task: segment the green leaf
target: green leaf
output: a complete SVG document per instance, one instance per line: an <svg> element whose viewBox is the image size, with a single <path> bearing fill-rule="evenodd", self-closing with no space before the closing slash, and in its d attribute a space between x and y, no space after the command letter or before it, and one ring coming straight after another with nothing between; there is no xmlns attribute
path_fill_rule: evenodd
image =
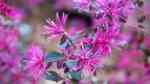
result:
<svg viewBox="0 0 150 84"><path fill-rule="evenodd" d="M66 61L65 63L68 68L72 68L76 66L77 65L77 61L71 60Z"/></svg>
<svg viewBox="0 0 150 84"><path fill-rule="evenodd" d="M58 52L49 52L47 56L46 57L46 62L53 62L57 61L62 60L64 56L62 56L64 55Z"/></svg>
<svg viewBox="0 0 150 84"><path fill-rule="evenodd" d="M72 71L74 72L70 72L70 74L72 78L72 79L76 80L80 80L81 78L81 72L76 72Z"/></svg>
<svg viewBox="0 0 150 84"><path fill-rule="evenodd" d="M78 80L72 80L72 84L78 84Z"/></svg>
<svg viewBox="0 0 150 84"><path fill-rule="evenodd" d="M46 78L48 80L55 81L59 81L63 79L57 74L57 73L53 71L49 71L48 73L47 71Z"/></svg>

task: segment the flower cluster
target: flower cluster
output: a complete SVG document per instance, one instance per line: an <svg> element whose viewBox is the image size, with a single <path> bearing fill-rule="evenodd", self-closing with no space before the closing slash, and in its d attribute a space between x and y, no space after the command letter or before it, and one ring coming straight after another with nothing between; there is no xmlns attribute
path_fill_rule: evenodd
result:
<svg viewBox="0 0 150 84"><path fill-rule="evenodd" d="M20 11L22 10L19 10L15 7L11 6L6 3L6 0L0 0L0 14L4 16L8 17L14 20L21 20L23 17L24 16L22 12Z"/></svg>
<svg viewBox="0 0 150 84"><path fill-rule="evenodd" d="M148 19L146 16L143 16L136 21L141 24L137 26L143 28L142 31L140 29L138 30L130 25L128 26L130 19L130 15L132 15L134 8L138 6L142 7L144 2L141 0L51 0L18 0L14 1L10 0L0 0L0 84L39 84L41 79L52 80L58 82L64 82L64 84L103 84L107 83L114 84L150 84L150 45L150 38L149 33L143 33L144 29L143 22ZM36 31L36 28L31 28L37 23L43 20L34 21L38 19L37 17L41 16L40 19L45 18L47 12L44 13L45 8L48 7L49 3L56 12L55 20L48 18L42 29L42 35L52 42L54 40L58 42L57 49L50 51L51 44L45 45L44 39L39 39L39 31ZM37 32L31 34L32 30ZM41 26L38 23L37 26ZM107 77L103 77L104 74Z"/></svg>
<svg viewBox="0 0 150 84"><path fill-rule="evenodd" d="M46 65L44 61L45 60L44 57L45 55L42 49L39 45L35 45L34 43L27 49L22 51L22 47L23 49L20 39L21 39L20 32L13 23L13 27L11 24L5 24L1 22L0 23L0 58L0 83L5 84L13 83L14 84L31 84L37 83L37 82L42 75L44 75L44 72L46 68Z"/></svg>
<svg viewBox="0 0 150 84"><path fill-rule="evenodd" d="M96 70L102 67L102 59L106 57L106 56L110 56L112 52L112 48L115 46L114 42L117 42L119 36L120 38L121 29L122 25L126 22L128 14L129 14L129 10L131 10L131 4L132 4L130 0L81 0L73 0L73 3L78 4L74 7L72 8L79 10L80 13L84 12L89 13L93 21L92 28L91 26L90 31L86 31L82 29L78 30L74 30L71 28L74 28L78 29L78 26L72 26L68 28L66 28L67 22L69 18L67 14L63 14L62 17L58 16L58 12L56 16L56 21L48 20L48 25L45 26L44 33L48 38L51 38L55 36L60 36L61 38L59 48L60 48L60 52L64 55L64 59L60 60L62 64L62 60L64 64L69 70L68 73L73 71L78 72L82 72L86 74L90 73L95 74ZM123 41L121 40L119 40L119 41Z"/></svg>
<svg viewBox="0 0 150 84"><path fill-rule="evenodd" d="M18 52L19 35L19 33L14 27L13 29L7 28L2 25L0 27L0 33L1 31L0 36L1 40L0 41L0 75L2 76L1 80L2 78L2 81L0 81L1 82L5 84L10 83L12 80L15 83L20 82L21 84L22 79L19 79L19 78L15 80L15 79L17 76L18 73L18 76L21 70L21 66L20 68L21 64L20 65L21 60L21 56L20 52Z"/></svg>

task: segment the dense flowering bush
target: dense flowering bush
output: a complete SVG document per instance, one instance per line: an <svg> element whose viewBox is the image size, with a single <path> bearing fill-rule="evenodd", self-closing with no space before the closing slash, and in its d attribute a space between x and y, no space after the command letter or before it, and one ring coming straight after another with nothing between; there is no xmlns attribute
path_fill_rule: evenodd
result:
<svg viewBox="0 0 150 84"><path fill-rule="evenodd" d="M103 67L102 59L106 58L107 56L111 56L113 46L114 47L118 47L114 45L115 40L117 43L118 39L117 38L119 37L122 29L121 30L122 25L126 22L128 15L133 8L133 4L132 1L128 0L108 0L110 1L104 0L74 0L71 2L75 4L73 8L73 10L77 10L80 12L85 12L91 15L91 16L93 23L90 29L90 31L86 31L82 29L78 30L71 31L73 27L74 28L78 29L78 26L72 26L68 28L66 28L67 22L67 16L70 16L68 15L63 13L61 18L58 14L57 12L56 18L56 22L51 20L48 20L48 25L45 26L44 36L45 34L48 38L52 38L55 35L61 37L60 43L59 47L60 49L59 53L63 54L64 58L60 60L55 61L59 63L59 61L61 61L60 63L63 63L65 69L67 69L67 73L71 73L72 72L77 73L81 73L80 75L84 74L87 78L90 74L90 76L95 73L97 69L99 69ZM75 78L76 80L80 80L81 79ZM49 62L53 62L50 59ZM120 42L124 40L119 40ZM73 31L73 34L69 34L72 33Z"/></svg>
<svg viewBox="0 0 150 84"><path fill-rule="evenodd" d="M58 82L63 80L64 84L116 84L120 83L127 84L149 84L150 82L149 63L150 47L149 42L150 36L138 32L138 29L131 27L131 30L125 26L129 16L131 15L138 4L133 0L68 0L65 4L65 0L56 0L56 3L54 7L57 10L56 13L55 19L48 18L45 22L40 33L41 36L44 37L50 41L59 40L59 42L56 50L52 51L47 51L49 46L45 46L42 44L34 41L30 35L32 31L29 25L23 22L28 15L28 11L32 17L33 12L31 12L33 7L35 13L37 13L36 7L41 6L47 0L21 0L22 4L22 11L17 4L17 6L12 5L9 0L0 0L0 84L38 84L43 79L50 80ZM114 68L111 70L116 70L108 79L102 78L97 77L100 72L98 71L104 71L101 75L106 72L108 67L108 73L110 68ZM108 59L113 59L115 50L117 51L116 60L115 64L107 63ZM123 78L119 81L118 80L119 78Z"/></svg>

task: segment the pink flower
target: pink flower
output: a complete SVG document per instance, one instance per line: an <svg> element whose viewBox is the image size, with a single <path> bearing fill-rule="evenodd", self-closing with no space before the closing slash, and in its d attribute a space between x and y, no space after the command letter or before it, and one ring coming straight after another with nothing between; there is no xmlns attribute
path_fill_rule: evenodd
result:
<svg viewBox="0 0 150 84"><path fill-rule="evenodd" d="M98 67L99 63L99 59L97 58L93 58L85 59L87 58L84 58L80 59L80 67L82 64L82 69L83 73L88 74L93 74L99 66Z"/></svg>
<svg viewBox="0 0 150 84"><path fill-rule="evenodd" d="M78 68L82 69L83 73L88 73L86 74L90 73L88 74L93 74L95 70L99 67L101 66L99 66L100 60L100 56L99 52L93 52L90 48L90 50L82 48L80 51L78 57L77 55L77 59L79 62L79 66L75 67Z"/></svg>
<svg viewBox="0 0 150 84"><path fill-rule="evenodd" d="M13 83L21 82L24 78L25 81L25 77L21 76L22 77L17 77L16 81L15 79L16 75L23 74L25 75L23 71L22 73L21 64L21 56L18 54L13 54L9 52L7 50L5 51L1 51L0 54L0 76L2 75L2 79L0 77L0 79L1 80L2 80L5 82L5 81L4 80L8 80L6 81L7 83L3 83L5 84L9 84L8 83L9 82L11 81ZM20 84L25 84L23 82Z"/></svg>
<svg viewBox="0 0 150 84"><path fill-rule="evenodd" d="M18 45L19 40L18 42L19 38L19 32L15 29L10 29L4 28L2 27L4 26L0 27L0 33L1 31L0 35L0 39L1 37L0 42L0 49L2 49L9 50L12 54L12 52L15 53Z"/></svg>
<svg viewBox="0 0 150 84"><path fill-rule="evenodd" d="M110 44L112 39L114 38L112 37L110 37L109 33L103 32L105 33L102 32L98 34L97 33L96 39L94 43L94 47L96 50L100 50L98 51L103 55L107 55L111 53L111 44Z"/></svg>
<svg viewBox="0 0 150 84"><path fill-rule="evenodd" d="M100 8L100 4L96 2L98 1L94 0L73 0L74 4L74 8L79 10L82 11L87 12L92 14L96 14L95 13L100 11L99 8Z"/></svg>
<svg viewBox="0 0 150 84"><path fill-rule="evenodd" d="M41 75L42 77L45 71L46 65L46 63L44 62L45 56L43 50L41 49L42 48L37 45L33 44L28 48L27 56L29 57L27 57L28 59L26 68L34 79L37 80L40 78L41 78Z"/></svg>
<svg viewBox="0 0 150 84"><path fill-rule="evenodd" d="M1 67L0 65L1 69L0 67L0 72L2 72L9 69L10 71L12 69L12 65L10 68L10 63L11 65L13 61L12 60L12 56L7 52L0 52L0 61Z"/></svg>
<svg viewBox="0 0 150 84"><path fill-rule="evenodd" d="M11 7L9 7L3 0L1 1L0 2L0 14L4 15L5 16L9 16L9 14L10 14L12 10Z"/></svg>
<svg viewBox="0 0 150 84"><path fill-rule="evenodd" d="M111 14L115 16L117 14L121 13L121 11L124 11L123 13L128 13L129 8L131 11L132 3L131 5L131 0L108 0L110 1L104 0L98 0L96 1L100 3L100 6L101 4L104 9L103 9L107 14L108 12L113 13ZM122 9L123 9L124 10L122 10Z"/></svg>
<svg viewBox="0 0 150 84"><path fill-rule="evenodd" d="M111 52L111 43L112 39L113 39L115 38L111 37L110 33L104 32L97 32L95 37L93 38L87 38L83 39L81 43L83 42L84 45L88 45L92 51L92 53L100 52L99 53L99 54L105 56L110 54Z"/></svg>
<svg viewBox="0 0 150 84"><path fill-rule="evenodd" d="M67 19L67 15L63 14L61 18L57 12L56 17L56 21L53 21L50 19L47 20L48 25L46 25L44 26L45 30L44 31L44 35L48 36L48 40L49 39L56 37L61 36L65 34L65 26Z"/></svg>
<svg viewBox="0 0 150 84"><path fill-rule="evenodd" d="M24 19L25 14L22 10L12 7L11 8L12 11L9 13L8 17L9 17L14 21L20 21Z"/></svg>

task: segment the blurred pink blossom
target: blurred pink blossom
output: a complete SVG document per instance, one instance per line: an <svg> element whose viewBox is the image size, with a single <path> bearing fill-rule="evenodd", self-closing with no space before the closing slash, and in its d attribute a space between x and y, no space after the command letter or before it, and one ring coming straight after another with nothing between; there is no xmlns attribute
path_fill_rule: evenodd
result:
<svg viewBox="0 0 150 84"><path fill-rule="evenodd" d="M0 34L1 39L0 40L0 49L7 49L11 52L16 52L17 46L19 45L17 45L19 41L18 42L19 38L19 34L18 30L14 28L15 29L11 29L3 28L1 25L0 30L1 33Z"/></svg>
<svg viewBox="0 0 150 84"><path fill-rule="evenodd" d="M144 53L140 50L125 50L121 53L121 57L119 58L120 62L119 60L118 66L121 68L135 70L133 69L141 70L145 70L144 63L140 61L139 63L139 60L143 60L142 59L144 55Z"/></svg>
<svg viewBox="0 0 150 84"><path fill-rule="evenodd" d="M45 71L46 65L45 61L44 63L45 55L43 51L40 46L33 44L28 48L27 57L28 59L26 68L27 70L35 80L37 80L42 77Z"/></svg>
<svg viewBox="0 0 150 84"><path fill-rule="evenodd" d="M9 16L10 12L12 11L10 6L8 6L3 0L1 1L0 2L0 14L4 15L5 16Z"/></svg>

